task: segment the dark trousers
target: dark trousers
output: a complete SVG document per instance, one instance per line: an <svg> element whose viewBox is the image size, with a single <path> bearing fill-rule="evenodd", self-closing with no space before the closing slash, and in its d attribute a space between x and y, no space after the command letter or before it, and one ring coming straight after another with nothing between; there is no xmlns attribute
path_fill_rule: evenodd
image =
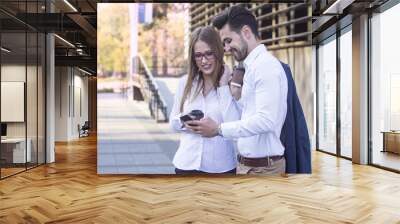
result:
<svg viewBox="0 0 400 224"><path fill-rule="evenodd" d="M236 168L233 169L226 172L220 173L210 173L197 170L184 170L176 168L175 169L175 173L179 175L195 175L199 174L206 175L213 175L230 174L236 174Z"/></svg>

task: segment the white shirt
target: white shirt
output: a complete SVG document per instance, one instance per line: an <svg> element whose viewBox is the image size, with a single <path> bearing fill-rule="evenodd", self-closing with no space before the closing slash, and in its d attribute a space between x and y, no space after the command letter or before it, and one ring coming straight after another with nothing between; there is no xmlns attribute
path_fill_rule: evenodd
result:
<svg viewBox="0 0 400 224"><path fill-rule="evenodd" d="M256 158L268 156L283 155L285 150L280 140L280 135L282 127L286 117L287 109L287 96L288 88L287 79L284 70L279 61L268 52L264 45L260 44L250 52L244 61L245 73L243 81L242 94L241 98L238 103L242 109L241 120L221 124L221 131L223 136L227 138L238 138L238 150L241 155L252 158Z"/></svg>
<svg viewBox="0 0 400 224"><path fill-rule="evenodd" d="M236 155L233 141L219 136L211 138L206 138L192 132L182 127L180 117L195 109L203 111L205 117L209 117L218 123L237 120L241 117L237 105L230 92L228 85L217 88L210 91L207 96L203 96L202 92L194 99L191 97L185 100L183 111L184 112L180 113L180 104L188 75L181 78L177 91L175 95L174 104L170 116L170 126L174 131L181 132L179 147L173 159L173 163L176 168L187 170L198 170L213 173L222 173L236 168ZM191 96L193 96L198 79L194 79Z"/></svg>

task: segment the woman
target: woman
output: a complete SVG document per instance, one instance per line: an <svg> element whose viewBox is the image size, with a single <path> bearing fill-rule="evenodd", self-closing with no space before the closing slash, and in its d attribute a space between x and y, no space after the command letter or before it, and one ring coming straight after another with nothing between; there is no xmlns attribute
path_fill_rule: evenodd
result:
<svg viewBox="0 0 400 224"><path fill-rule="evenodd" d="M222 122L234 120L238 120L240 115L237 107L233 100L228 84L231 75L228 67L223 65L223 58L224 50L218 33L212 26L198 28L192 33L189 48L189 74L181 78L175 97L174 104L170 116L170 126L175 131L181 132L180 145L175 155L173 162L176 174L217 173L236 173L236 155L233 142L218 136L211 138L205 138L191 131L190 127L186 123L182 123L180 117L189 113L193 110L201 110L205 117L209 117L218 122Z"/></svg>

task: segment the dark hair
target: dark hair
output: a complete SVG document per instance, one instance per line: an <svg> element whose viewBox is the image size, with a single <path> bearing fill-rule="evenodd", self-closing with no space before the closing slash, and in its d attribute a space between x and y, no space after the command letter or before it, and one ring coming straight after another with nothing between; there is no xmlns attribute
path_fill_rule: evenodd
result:
<svg viewBox="0 0 400 224"><path fill-rule="evenodd" d="M241 28L245 25L249 26L254 35L258 38L260 38L259 37L257 29L257 23L255 17L248 9L241 6L236 5L229 8L213 18L212 24L219 30L223 28L222 27L228 24L232 30L238 33L239 33Z"/></svg>

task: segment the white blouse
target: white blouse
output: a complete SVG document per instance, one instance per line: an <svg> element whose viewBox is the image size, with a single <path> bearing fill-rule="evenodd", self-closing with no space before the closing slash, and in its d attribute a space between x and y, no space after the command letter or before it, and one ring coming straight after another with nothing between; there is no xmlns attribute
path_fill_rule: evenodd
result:
<svg viewBox="0 0 400 224"><path fill-rule="evenodd" d="M180 79L178 88L175 95L173 107L170 116L169 123L172 130L181 133L180 140L180 144L173 160L174 167L184 170L198 170L211 173L222 173L236 168L236 154L233 141L219 136L209 138L203 137L184 128L182 128L183 124L180 120L181 116L187 114L193 110L199 110L203 111L205 117L209 117L218 123L233 121L240 119L240 111L231 94L228 85L219 87L212 90L204 97L201 91L196 98L188 97L185 101L182 114L180 111L180 104L185 86L188 76L186 75ZM198 77L193 82L191 97L195 93Z"/></svg>

